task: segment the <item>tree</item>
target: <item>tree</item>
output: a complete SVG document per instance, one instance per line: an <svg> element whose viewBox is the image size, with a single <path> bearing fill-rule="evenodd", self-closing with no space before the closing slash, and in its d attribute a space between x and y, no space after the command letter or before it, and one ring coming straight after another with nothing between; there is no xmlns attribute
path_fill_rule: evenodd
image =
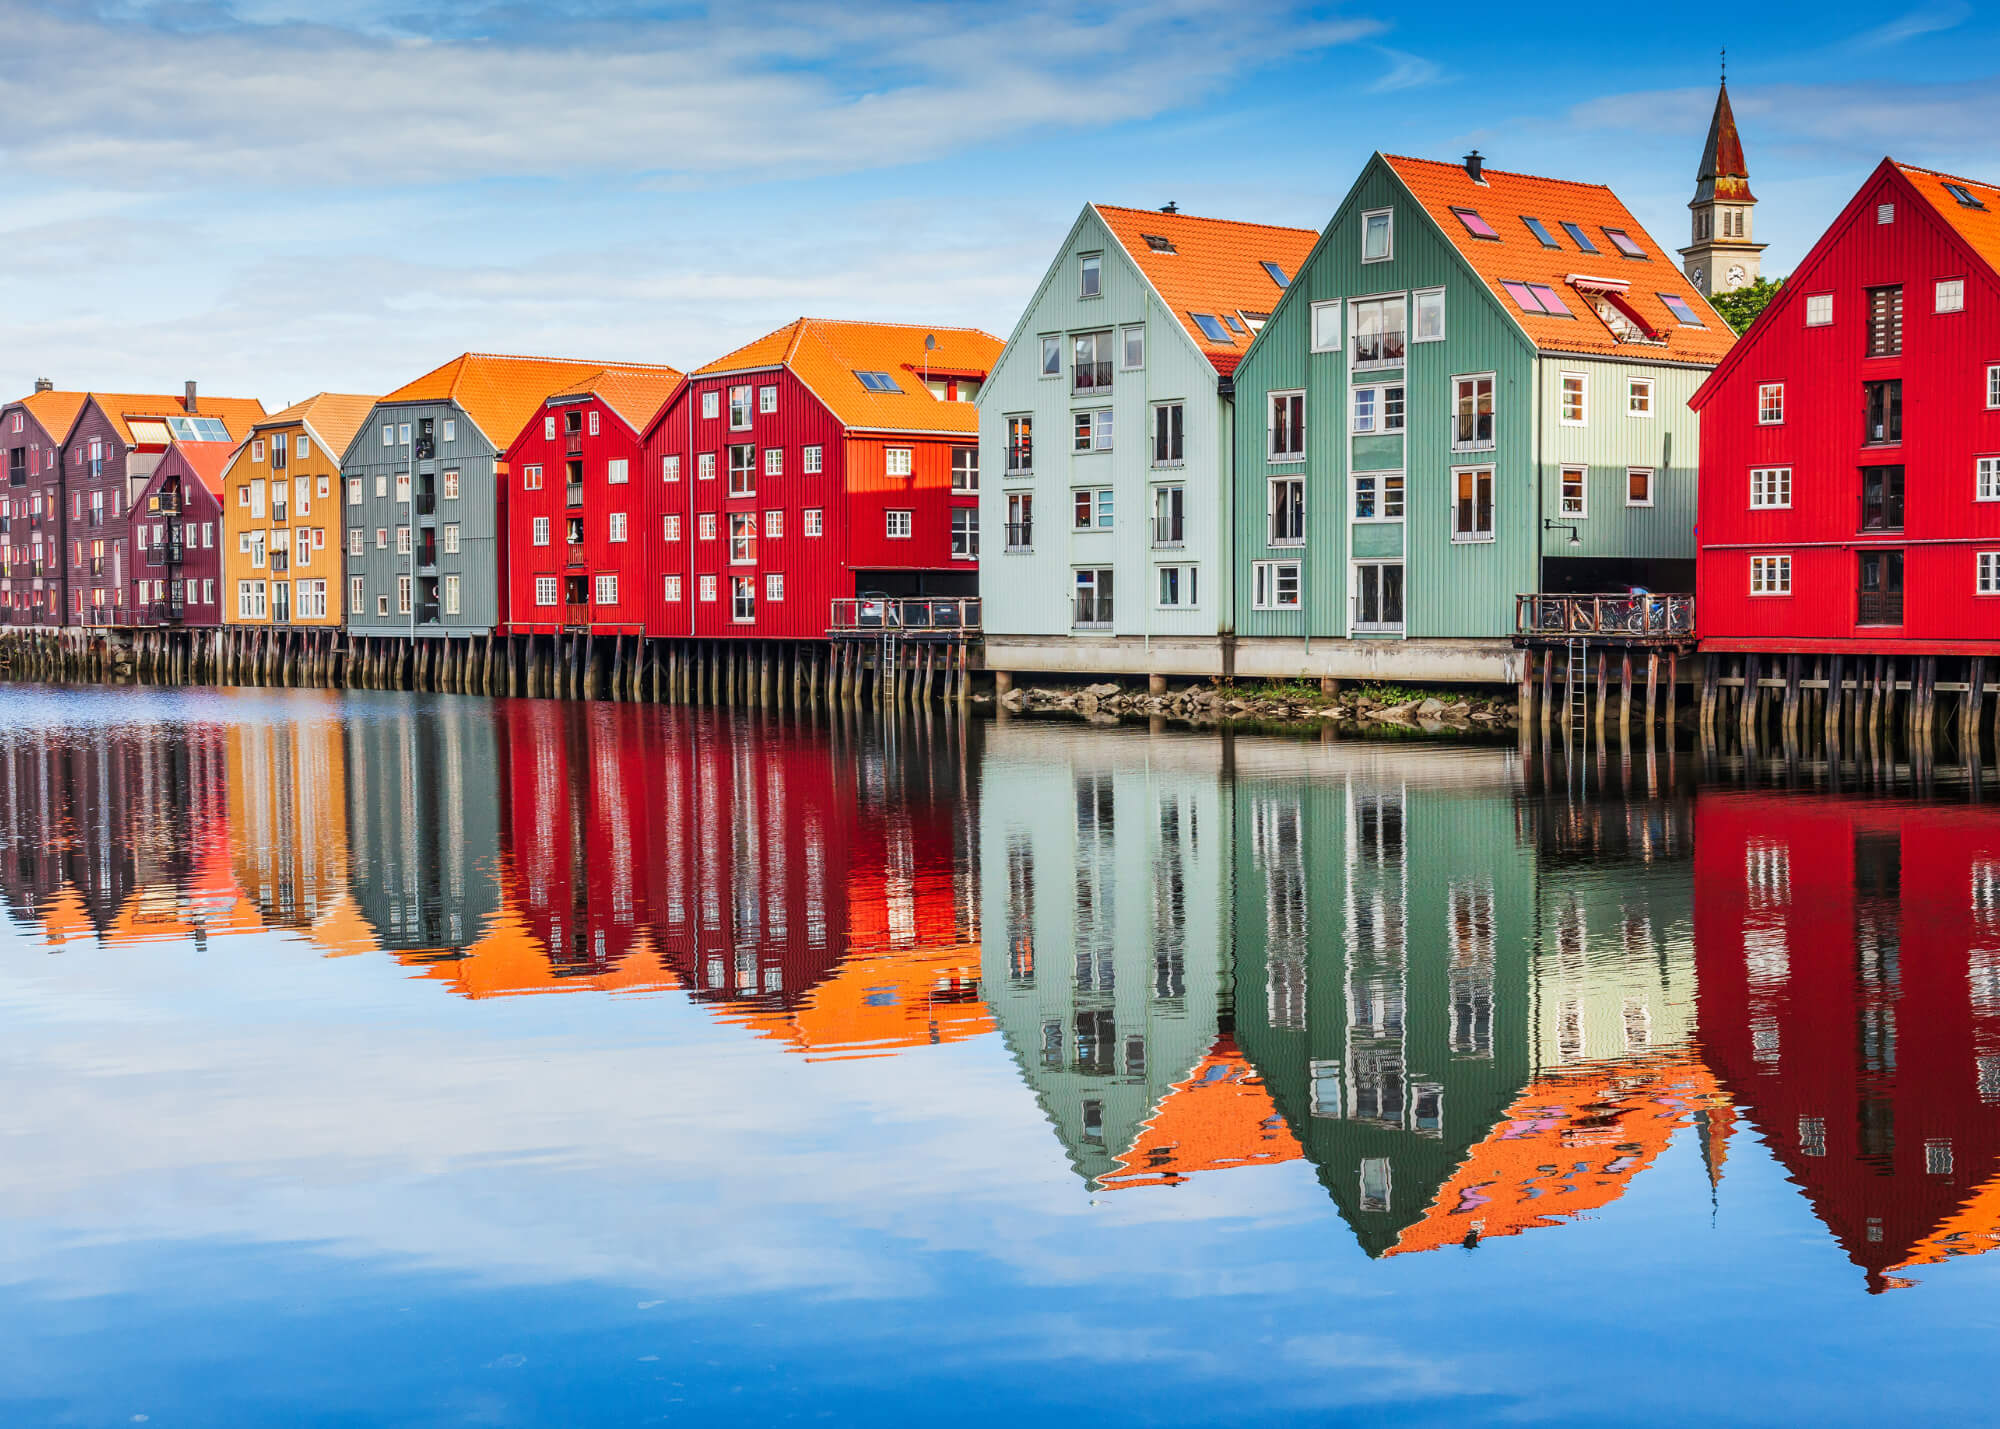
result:
<svg viewBox="0 0 2000 1429"><path fill-rule="evenodd" d="M1776 295L1783 283L1783 279L1772 280L1760 276L1755 282L1745 287L1714 295L1710 300L1712 305L1739 335L1745 331Z"/></svg>

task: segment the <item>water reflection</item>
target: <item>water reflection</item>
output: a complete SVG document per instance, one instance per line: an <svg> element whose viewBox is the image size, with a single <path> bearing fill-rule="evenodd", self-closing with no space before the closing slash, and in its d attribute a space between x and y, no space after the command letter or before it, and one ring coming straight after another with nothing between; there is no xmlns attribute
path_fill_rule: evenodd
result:
<svg viewBox="0 0 2000 1429"><path fill-rule="evenodd" d="M1026 721L802 724L705 710L303 692L208 705L170 720L20 718L0 733L0 898L37 947L70 955L130 942L280 934L328 956L394 959L416 985L473 1000L568 992L669 997L744 1035L814 1059L866 1058L996 1035L1084 1192L1132 1198L1244 1185L1261 1167L1310 1174L1367 1257L1464 1247L1606 1215L1683 1139L1725 1205L1732 1140L1767 1145L1872 1289L1911 1284L1913 1268L1990 1249L2000 1236L2000 820L1977 804L1702 786L1666 763L1545 775L1510 751L1149 734Z"/></svg>

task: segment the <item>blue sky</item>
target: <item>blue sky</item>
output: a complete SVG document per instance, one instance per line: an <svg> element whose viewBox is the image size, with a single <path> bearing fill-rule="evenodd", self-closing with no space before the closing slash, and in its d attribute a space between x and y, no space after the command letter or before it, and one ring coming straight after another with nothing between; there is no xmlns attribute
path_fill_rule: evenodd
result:
<svg viewBox="0 0 2000 1429"><path fill-rule="evenodd" d="M1496 166L1612 183L1661 241L1677 246L1713 93L1717 48L1725 43L1772 273L1786 272L1881 155L1995 178L1989 136L2000 127L1994 17L1958 0L1894 9L1834 3L1749 7L1720 31L1674 7L1599 8L1581 40L1544 13L1456 3L1304 5L1215 0L880 3L857 9L761 1L713 7L593 0L503 4L374 0L0 0L11 63L0 74L0 156L9 201L0 210L0 391L12 396L43 374L65 387L176 391L184 380L279 405L319 390L382 391L467 348L696 365L801 313L973 324L1005 335L1080 205L1093 199L1303 226L1322 224L1372 149L1454 158L1477 144Z"/></svg>

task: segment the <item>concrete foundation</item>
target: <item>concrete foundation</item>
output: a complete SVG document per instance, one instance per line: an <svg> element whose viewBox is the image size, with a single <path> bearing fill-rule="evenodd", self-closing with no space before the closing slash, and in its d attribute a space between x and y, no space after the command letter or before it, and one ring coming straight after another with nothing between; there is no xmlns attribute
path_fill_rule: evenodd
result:
<svg viewBox="0 0 2000 1429"><path fill-rule="evenodd" d="M1524 655L1507 639L1315 639L1146 637L999 636L988 633L985 644L985 668L1018 676L1095 677L1121 676L1490 684L1514 684L1521 676Z"/></svg>

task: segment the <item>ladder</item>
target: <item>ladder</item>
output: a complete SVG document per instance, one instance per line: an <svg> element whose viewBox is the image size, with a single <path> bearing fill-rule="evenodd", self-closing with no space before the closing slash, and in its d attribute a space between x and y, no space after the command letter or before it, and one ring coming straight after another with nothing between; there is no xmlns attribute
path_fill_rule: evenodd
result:
<svg viewBox="0 0 2000 1429"><path fill-rule="evenodd" d="M1587 727L1587 671L1586 640L1580 637L1572 637L1567 643L1567 728L1580 733Z"/></svg>

